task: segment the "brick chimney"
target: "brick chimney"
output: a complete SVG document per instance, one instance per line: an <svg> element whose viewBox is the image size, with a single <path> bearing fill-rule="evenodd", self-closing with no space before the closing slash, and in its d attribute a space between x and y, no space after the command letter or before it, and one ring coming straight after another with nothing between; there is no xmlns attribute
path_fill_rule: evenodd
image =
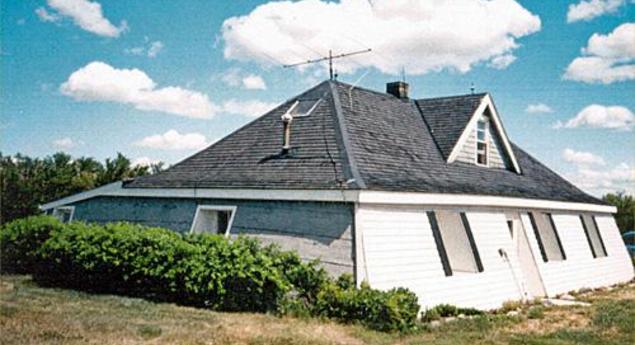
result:
<svg viewBox="0 0 635 345"><path fill-rule="evenodd" d="M408 96L409 86L406 82L400 81L396 81L398 82L391 82L386 84L386 92L398 98L403 99L408 99Z"/></svg>

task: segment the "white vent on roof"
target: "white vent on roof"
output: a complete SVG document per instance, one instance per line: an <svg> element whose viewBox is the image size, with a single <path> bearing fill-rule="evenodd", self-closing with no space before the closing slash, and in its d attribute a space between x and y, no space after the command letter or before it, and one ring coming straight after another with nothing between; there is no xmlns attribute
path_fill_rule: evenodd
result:
<svg viewBox="0 0 635 345"><path fill-rule="evenodd" d="M321 98L316 99L304 99L296 100L292 106L288 109L285 115L288 114L295 118L300 117L305 117L310 115L320 102Z"/></svg>

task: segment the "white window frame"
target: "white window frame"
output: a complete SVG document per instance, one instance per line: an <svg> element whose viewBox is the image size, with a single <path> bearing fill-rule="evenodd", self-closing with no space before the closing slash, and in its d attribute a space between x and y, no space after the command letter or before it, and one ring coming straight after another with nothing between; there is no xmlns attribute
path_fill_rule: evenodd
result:
<svg viewBox="0 0 635 345"><path fill-rule="evenodd" d="M314 110L319 104L322 100L321 98L318 98L308 111L306 113L297 115L293 115L292 114L293 118L297 118L308 117ZM294 102L294 104L286 111L285 115L291 113L298 106L301 101L311 101L309 100L301 100L299 99Z"/></svg>
<svg viewBox="0 0 635 345"><path fill-rule="evenodd" d="M488 119L482 116L478 120L476 123L475 132L475 153L474 157L476 165L486 167L490 167L490 163L489 150L490 152L489 144L490 138L489 127L489 123ZM485 159L486 161L484 165L478 162L479 151L478 146L479 143L483 143L485 146ZM479 125L482 121L485 125L484 134L484 140L479 140Z"/></svg>
<svg viewBox="0 0 635 345"><path fill-rule="evenodd" d="M56 218L61 220L57 215L58 211L62 211L62 210L66 211L70 211L70 214L68 222L72 222L74 217L75 207L76 206L62 206L58 207L55 207L52 212L51 215Z"/></svg>
<svg viewBox="0 0 635 345"><path fill-rule="evenodd" d="M220 211L231 212L231 213L224 236L227 237L229 236L237 210L237 206L229 205L198 205L191 225L190 232L191 234L195 234L194 229L199 217L201 216L202 211Z"/></svg>

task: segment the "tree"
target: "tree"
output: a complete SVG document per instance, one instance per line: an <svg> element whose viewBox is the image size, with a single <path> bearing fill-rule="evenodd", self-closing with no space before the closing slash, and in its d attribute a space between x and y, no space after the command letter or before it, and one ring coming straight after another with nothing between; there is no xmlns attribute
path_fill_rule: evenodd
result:
<svg viewBox="0 0 635 345"><path fill-rule="evenodd" d="M605 195L602 199L606 202L616 207L617 209L617 213L615 217L618 227L622 233L628 231L635 230L635 200L632 195L627 195L623 192L618 192L614 194L610 193Z"/></svg>
<svg viewBox="0 0 635 345"><path fill-rule="evenodd" d="M130 160L120 153L113 159L109 159L103 164L91 157L82 157L74 159L68 154L59 152L44 158L32 158L19 154L12 156L4 156L0 152L0 224L19 218L40 213L38 205L119 180L160 172L163 168L163 164L159 163L151 166L132 166Z"/></svg>

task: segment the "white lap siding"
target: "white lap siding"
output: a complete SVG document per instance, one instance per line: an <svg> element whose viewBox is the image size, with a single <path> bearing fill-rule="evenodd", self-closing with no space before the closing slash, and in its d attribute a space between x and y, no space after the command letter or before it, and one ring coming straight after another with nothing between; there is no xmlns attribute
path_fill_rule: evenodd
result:
<svg viewBox="0 0 635 345"><path fill-rule="evenodd" d="M525 213L521 217L529 239L530 245L537 260L537 265L541 275L547 294L551 296L583 288L592 288L611 285L633 279L633 268L613 217L609 215L596 217L597 224L608 255L594 259L578 214L553 214L553 219L566 256L566 260L544 262L540 254L540 250L530 223L529 217Z"/></svg>
<svg viewBox="0 0 635 345"><path fill-rule="evenodd" d="M426 213L430 208L403 206L368 206L360 205L356 215L356 225L362 241L363 255L361 276L365 276L372 287L383 289L389 289L395 287L405 287L416 293L423 308L427 308L444 303L467 307L490 309L498 307L508 300L516 300L522 297L517 281L519 277L517 257L512 249L511 237L503 213L478 212L471 211L466 213L485 271L478 273L466 273L456 272L451 276L445 276L440 258ZM502 247L508 253L515 275L508 264L498 253Z"/></svg>

